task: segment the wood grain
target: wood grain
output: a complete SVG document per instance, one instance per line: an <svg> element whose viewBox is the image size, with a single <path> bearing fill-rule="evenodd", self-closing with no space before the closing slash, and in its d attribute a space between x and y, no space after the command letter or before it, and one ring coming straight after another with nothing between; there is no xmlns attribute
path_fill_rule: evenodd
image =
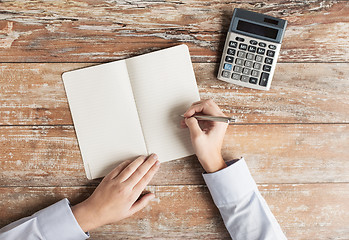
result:
<svg viewBox="0 0 349 240"><path fill-rule="evenodd" d="M241 125L231 126L226 135L223 148L223 155L226 160L238 158L244 156L257 183L306 183L329 182L349 182L349 148L349 125L322 124L314 125L280 125ZM90 181L86 179L78 146L73 127L67 126L43 127L0 127L0 143L2 150L0 161L2 172L0 176L0 186L62 186L97 185L99 180ZM164 163L152 182L152 185L204 184L201 174L203 170L194 156L183 159Z"/></svg>
<svg viewBox="0 0 349 240"><path fill-rule="evenodd" d="M147 190L156 193L156 199L141 212L114 225L108 225L91 232L91 238L96 239L137 239L141 238L152 239L230 239L218 211L214 206L207 188L203 186L149 186ZM347 225L349 221L349 204L348 183L335 184L274 184L260 185L259 188L280 224L288 239L346 239L349 233ZM94 188L76 187L47 187L43 188L33 187L16 187L12 188L0 188L0 208L1 214L0 227L10 222L33 213L38 210L67 196L74 204L84 199L92 192Z"/></svg>
<svg viewBox="0 0 349 240"><path fill-rule="evenodd" d="M191 50L191 54L195 62L218 62L232 14L233 8L244 8L288 20L288 25L280 56L279 62L344 62L349 60L349 43L347 39L349 32L349 1L322 0L304 1L281 0L263 1L205 1L198 0L180 1L80 1L76 0L67 2L58 0L50 1L21 1L3 1L0 5L0 62L103 62L135 55L181 43L187 43Z"/></svg>
<svg viewBox="0 0 349 240"><path fill-rule="evenodd" d="M271 90L266 92L244 88L217 80L216 76L218 64L208 63L196 63L194 67L201 98L213 98L220 106L226 114L236 117L240 123L349 123L349 63L286 63L278 64L272 84ZM87 63L77 64L65 63L15 64L5 63L0 66L0 125L73 125L61 77L62 72L91 65Z"/></svg>
<svg viewBox="0 0 349 240"><path fill-rule="evenodd" d="M63 72L100 63L121 59L184 43L189 46L201 98L213 98L227 115L236 117L239 123L229 127L223 145L224 159L244 157L256 182L288 239L349 239L349 193L349 40L349 0L315 0L309 1L279 0L257 1L199 0L177 1L108 0L32 1L9 0L0 2L0 223L0 227L33 213L65 197L75 204L87 198L101 180L90 181L86 179L61 76ZM92 239L230 239L201 175L203 170L194 155L186 158L162 164L160 170L147 188L156 194L156 199L139 214L113 225L108 225L91 232ZM288 23L271 89L267 92L238 87L216 80L218 64L234 7L251 10L286 19Z"/></svg>

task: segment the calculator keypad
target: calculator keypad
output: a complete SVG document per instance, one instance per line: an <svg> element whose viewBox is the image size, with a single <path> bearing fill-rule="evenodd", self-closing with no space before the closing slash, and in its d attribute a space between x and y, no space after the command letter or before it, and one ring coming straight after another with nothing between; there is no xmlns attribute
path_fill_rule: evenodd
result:
<svg viewBox="0 0 349 240"><path fill-rule="evenodd" d="M237 36L233 34L228 44L226 54L224 57L223 69L221 73L221 77L237 81L245 82L263 87L267 87L272 68L272 64L276 61L275 56L276 56L277 46L262 40L252 40L247 37Z"/></svg>
<svg viewBox="0 0 349 240"><path fill-rule="evenodd" d="M234 57L228 56L226 56L225 61L231 63L233 63L234 59Z"/></svg>
<svg viewBox="0 0 349 240"><path fill-rule="evenodd" d="M230 55L234 56L236 51L235 49L228 48L227 53L229 55Z"/></svg>
<svg viewBox="0 0 349 240"><path fill-rule="evenodd" d="M240 43L239 45L239 49L244 50L248 49L247 48L247 44Z"/></svg>
<svg viewBox="0 0 349 240"><path fill-rule="evenodd" d="M237 42L233 41L230 41L229 43L229 47L231 47L236 48L237 46Z"/></svg>

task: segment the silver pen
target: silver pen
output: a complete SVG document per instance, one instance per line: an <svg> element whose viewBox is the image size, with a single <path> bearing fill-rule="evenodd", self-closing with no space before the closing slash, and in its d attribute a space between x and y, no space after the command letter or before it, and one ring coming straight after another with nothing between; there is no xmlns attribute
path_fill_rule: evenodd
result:
<svg viewBox="0 0 349 240"><path fill-rule="evenodd" d="M230 124L228 125L235 123L236 121L236 119L229 117L214 116L204 115L196 115L192 116L199 120L207 120L211 121L224 122ZM184 117L184 115L181 115L181 117Z"/></svg>

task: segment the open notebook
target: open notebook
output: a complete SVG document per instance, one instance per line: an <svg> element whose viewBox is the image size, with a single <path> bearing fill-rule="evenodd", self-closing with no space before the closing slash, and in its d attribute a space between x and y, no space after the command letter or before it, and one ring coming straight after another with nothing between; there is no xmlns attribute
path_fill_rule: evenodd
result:
<svg viewBox="0 0 349 240"><path fill-rule="evenodd" d="M86 173L88 179L103 177L111 170L122 161L135 158L141 155L157 154L161 162L177 159L194 153L191 144L188 129L179 128L180 117L192 103L199 100L199 95L187 45L180 45L174 47L122 60L85 68L64 73L62 76L76 132L83 160Z"/></svg>

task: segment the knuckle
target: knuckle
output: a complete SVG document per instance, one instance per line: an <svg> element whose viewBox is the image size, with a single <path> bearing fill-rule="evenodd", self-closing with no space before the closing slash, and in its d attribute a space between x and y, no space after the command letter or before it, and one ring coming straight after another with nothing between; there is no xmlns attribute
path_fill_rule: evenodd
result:
<svg viewBox="0 0 349 240"><path fill-rule="evenodd" d="M141 170L138 169L138 170L134 172L134 177L136 177L138 179L142 177L143 176L143 172L142 174Z"/></svg>
<svg viewBox="0 0 349 240"><path fill-rule="evenodd" d="M128 191L129 192L127 187L126 186L122 184L123 185L118 185L117 188L117 193L122 196L124 196L128 195Z"/></svg>
<svg viewBox="0 0 349 240"><path fill-rule="evenodd" d="M123 173L127 175L131 175L133 171L131 168L127 168L125 169L124 169Z"/></svg>
<svg viewBox="0 0 349 240"><path fill-rule="evenodd" d="M146 156L142 155L140 156L135 160L141 163L144 162L145 158L146 160Z"/></svg>

